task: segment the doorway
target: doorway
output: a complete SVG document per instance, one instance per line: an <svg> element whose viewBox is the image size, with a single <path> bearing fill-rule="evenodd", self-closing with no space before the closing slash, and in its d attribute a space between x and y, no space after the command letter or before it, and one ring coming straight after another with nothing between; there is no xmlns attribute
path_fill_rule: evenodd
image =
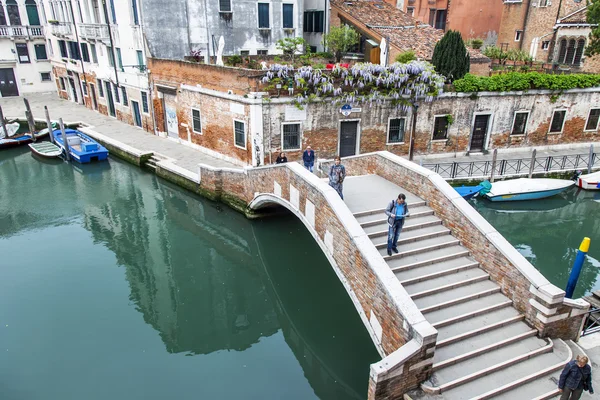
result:
<svg viewBox="0 0 600 400"><path fill-rule="evenodd" d="M141 128L142 126L142 122L139 104L137 101L135 101L131 100L133 110L134 122L136 126Z"/></svg>
<svg viewBox="0 0 600 400"><path fill-rule="evenodd" d="M112 91L112 86L110 82L106 81L105 84L105 88L109 115L113 117L116 117L116 113L114 101Z"/></svg>
<svg viewBox="0 0 600 400"><path fill-rule="evenodd" d="M98 109L98 105L95 90L95 85L90 83L89 85L90 87L90 92L92 101L93 109L97 111Z"/></svg>
<svg viewBox="0 0 600 400"><path fill-rule="evenodd" d="M491 116L490 114L480 114L475 116L475 118L473 126L473 130L471 138L471 142L469 152L479 152L483 151L487 140L488 129Z"/></svg>
<svg viewBox="0 0 600 400"><path fill-rule="evenodd" d="M0 68L0 92L3 97L15 96L19 96L19 93L15 77L14 72L12 68Z"/></svg>
<svg viewBox="0 0 600 400"><path fill-rule="evenodd" d="M357 151L358 127L359 121L342 121L340 127L339 154L340 157L344 157L349 156L356 155Z"/></svg>
<svg viewBox="0 0 600 400"><path fill-rule="evenodd" d="M71 90L72 100L76 103L78 103L78 97L75 82L73 78L69 77L68 79L70 86Z"/></svg>

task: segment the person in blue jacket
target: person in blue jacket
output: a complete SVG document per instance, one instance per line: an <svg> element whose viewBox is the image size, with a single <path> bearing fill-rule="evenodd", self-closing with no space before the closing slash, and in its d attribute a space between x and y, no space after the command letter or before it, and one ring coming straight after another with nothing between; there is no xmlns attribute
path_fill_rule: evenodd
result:
<svg viewBox="0 0 600 400"><path fill-rule="evenodd" d="M582 355L578 355L575 360L570 361L564 368L560 376L558 387L561 394L560 400L579 400L584 390L589 391L590 395L594 393L592 385L591 368L588 362L588 357Z"/></svg>
<svg viewBox="0 0 600 400"><path fill-rule="evenodd" d="M388 256L392 256L392 251L398 254L397 244L399 236L403 226L405 217L410 215L406 201L406 194L400 193L397 199L390 202L387 207L385 212L388 217L388 223L389 227L387 245L387 252Z"/></svg>
<svg viewBox="0 0 600 400"><path fill-rule="evenodd" d="M303 153L303 160L305 168L309 170L311 172L313 172L314 163L315 159L315 154L311 147L312 146L307 146L305 151Z"/></svg>

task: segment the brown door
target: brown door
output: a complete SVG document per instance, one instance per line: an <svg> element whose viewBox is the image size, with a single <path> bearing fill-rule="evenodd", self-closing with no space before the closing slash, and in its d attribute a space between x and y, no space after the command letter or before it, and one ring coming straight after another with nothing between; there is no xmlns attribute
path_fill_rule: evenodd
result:
<svg viewBox="0 0 600 400"><path fill-rule="evenodd" d="M490 117L489 113L484 115L476 115L472 135L470 148L469 152L474 152L483 151L486 141L489 122Z"/></svg>
<svg viewBox="0 0 600 400"><path fill-rule="evenodd" d="M19 94L14 72L12 68L0 68L0 92L2 97L15 96L19 96Z"/></svg>

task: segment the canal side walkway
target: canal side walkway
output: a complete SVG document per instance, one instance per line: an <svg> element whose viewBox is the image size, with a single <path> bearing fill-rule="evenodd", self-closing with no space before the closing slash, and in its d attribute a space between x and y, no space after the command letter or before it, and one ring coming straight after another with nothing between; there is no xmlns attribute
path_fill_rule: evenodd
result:
<svg viewBox="0 0 600 400"><path fill-rule="evenodd" d="M178 143L174 140L160 137L144 131L140 128L132 126L116 119L91 110L83 106L57 97L56 93L36 93L25 97L29 100L33 115L36 120L45 120L44 106L47 106L52 120L62 118L65 123L82 122L90 126L92 130L102 135L125 144L142 152L150 152L157 153L171 159L174 164L187 170L192 173L197 174L197 165L200 163L219 168L240 168L239 166ZM8 97L0 99L5 118L25 118L25 109L23 97Z"/></svg>

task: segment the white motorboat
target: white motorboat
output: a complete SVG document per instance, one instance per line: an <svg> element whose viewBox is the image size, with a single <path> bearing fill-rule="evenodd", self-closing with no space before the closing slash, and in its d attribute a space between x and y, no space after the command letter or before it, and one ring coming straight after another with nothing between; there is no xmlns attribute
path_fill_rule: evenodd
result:
<svg viewBox="0 0 600 400"><path fill-rule="evenodd" d="M596 190L600 189L599 187L600 181L600 171L598 171L593 173L584 175L580 175L577 179L577 186L583 189L590 190Z"/></svg>
<svg viewBox="0 0 600 400"><path fill-rule="evenodd" d="M491 189L483 196L494 202L501 201L509 201L532 200L540 199L552 196L562 192L576 183L570 180L564 180L544 178L521 178L517 179L495 182L491 184Z"/></svg>

